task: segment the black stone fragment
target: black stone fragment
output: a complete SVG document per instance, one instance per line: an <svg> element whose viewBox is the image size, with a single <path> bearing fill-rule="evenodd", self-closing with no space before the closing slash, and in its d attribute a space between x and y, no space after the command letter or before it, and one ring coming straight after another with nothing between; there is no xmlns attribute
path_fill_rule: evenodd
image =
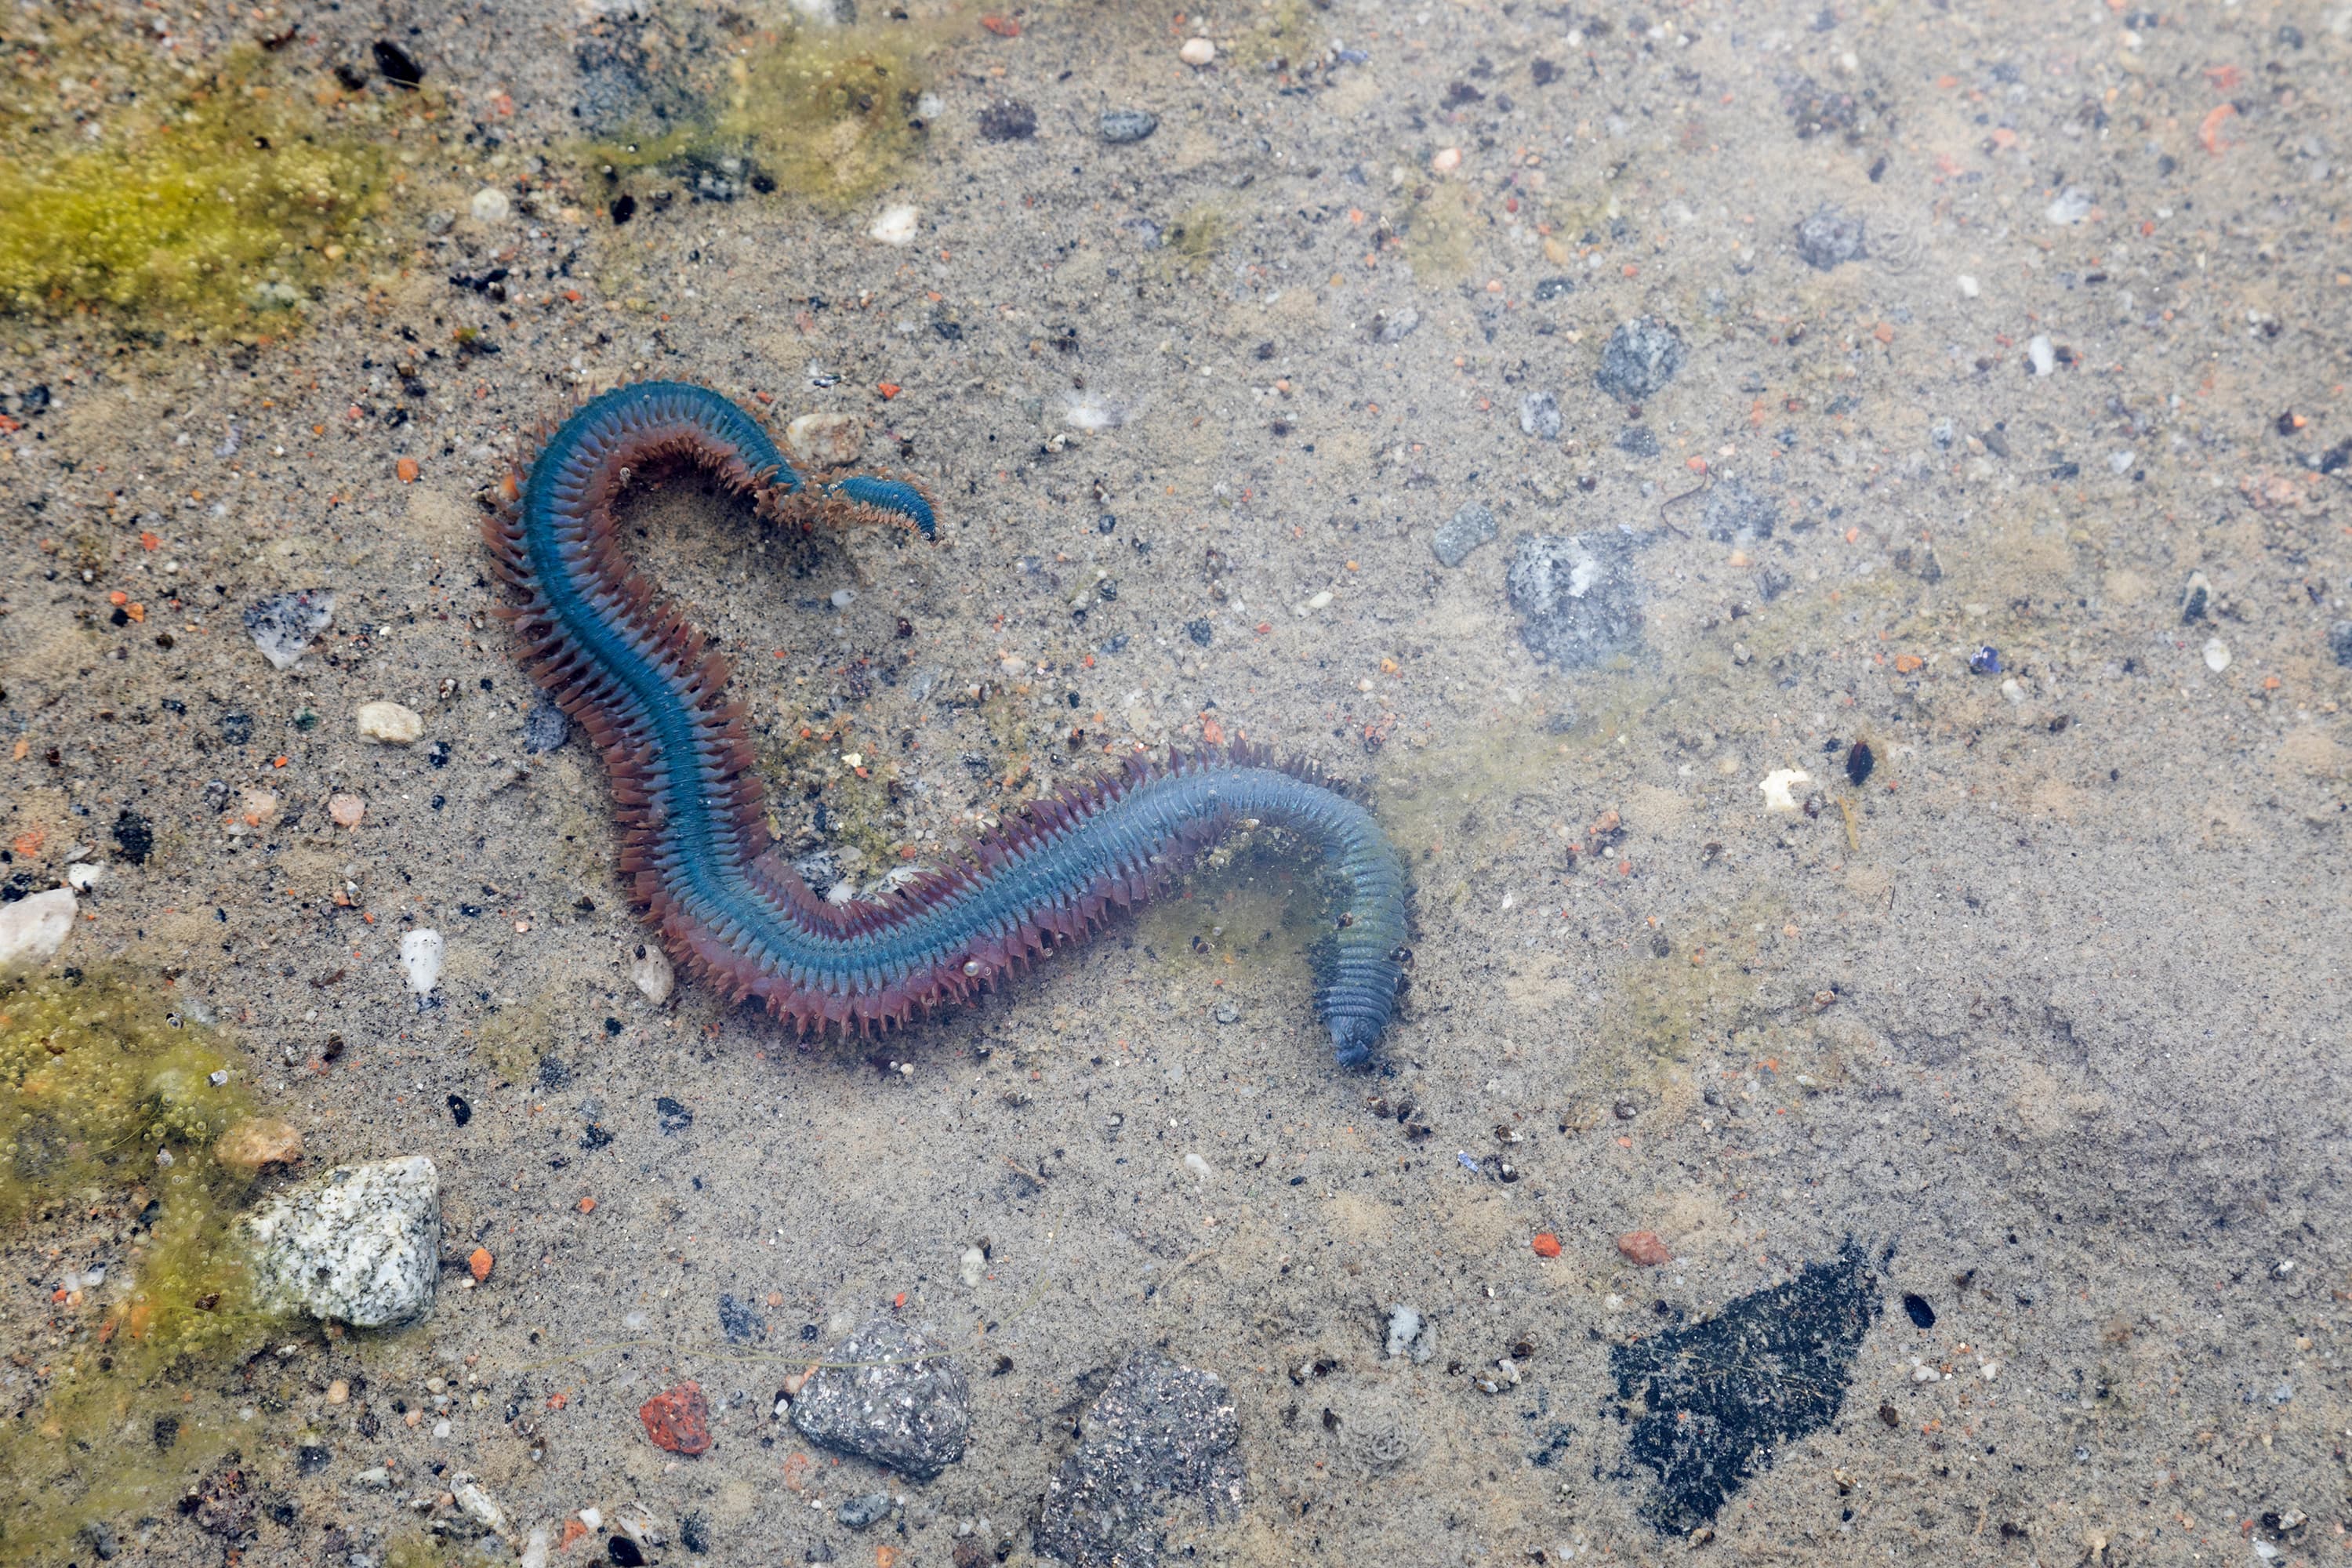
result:
<svg viewBox="0 0 2352 1568"><path fill-rule="evenodd" d="M1922 1330L1932 1329L1937 1321L1937 1315L1931 1304L1921 1295L1906 1292L1902 1297L1902 1304L1907 1316L1915 1326Z"/></svg>
<svg viewBox="0 0 2352 1568"><path fill-rule="evenodd" d="M123 858L135 865L144 864L153 849L153 834L150 822L134 810L124 808L120 814L112 830L112 837Z"/></svg>
<svg viewBox="0 0 2352 1568"><path fill-rule="evenodd" d="M1657 1485L1641 1512L1661 1533L1681 1535L1709 1522L1743 1484L1768 1468L1779 1447L1827 1427L1841 1412L1856 1353L1882 1307L1877 1283L1858 1247L1850 1241L1833 1260L1806 1265L1790 1282L1736 1299L1711 1321L1660 1332L1610 1352L1617 1395L1631 1414L1628 1456L1655 1474Z"/></svg>
<svg viewBox="0 0 2352 1568"><path fill-rule="evenodd" d="M1845 771L1851 784L1859 788L1866 783L1875 766L1874 752L1866 741L1856 741L1849 750L1845 762Z"/></svg>
<svg viewBox="0 0 2352 1568"><path fill-rule="evenodd" d="M1164 1544L1166 1510L1174 1502L1196 1502L1214 1521L1222 1508L1239 1510L1245 1479L1238 1448L1239 1428L1236 1408L1227 1385L1213 1373L1181 1366L1154 1349L1131 1353L1079 1422L1080 1442L1050 1480L1032 1537L1036 1552L1079 1568L1155 1568Z"/></svg>
<svg viewBox="0 0 2352 1568"><path fill-rule="evenodd" d="M372 45L372 52L378 68L384 78L397 87L413 89L418 87L425 75L425 68L397 44L388 39L378 39Z"/></svg>
<svg viewBox="0 0 2352 1568"><path fill-rule="evenodd" d="M677 1132L692 1125L694 1119L692 1111L680 1102L667 1096L658 1096L655 1101L659 1129L666 1134Z"/></svg>

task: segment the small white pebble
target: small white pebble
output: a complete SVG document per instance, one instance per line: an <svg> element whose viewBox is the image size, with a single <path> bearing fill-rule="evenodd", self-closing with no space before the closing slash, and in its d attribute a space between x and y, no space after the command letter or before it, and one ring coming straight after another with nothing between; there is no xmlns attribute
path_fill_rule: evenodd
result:
<svg viewBox="0 0 2352 1568"><path fill-rule="evenodd" d="M2202 649L2203 660L2208 668L2216 673L2225 670L2232 661L2231 652L2219 637L2207 639Z"/></svg>
<svg viewBox="0 0 2352 1568"><path fill-rule="evenodd" d="M1964 299L1974 300L1979 296L1980 289L1979 281L1973 275L1960 274L1955 279L1959 292Z"/></svg>
<svg viewBox="0 0 2352 1568"><path fill-rule="evenodd" d="M868 231L869 237L887 245L900 247L910 245L917 237L919 221L919 210L911 205L897 204L884 208Z"/></svg>
<svg viewBox="0 0 2352 1568"><path fill-rule="evenodd" d="M508 196L496 187L486 186L475 193L470 201L470 210L475 220L486 224L503 223L510 216L511 205Z"/></svg>
<svg viewBox="0 0 2352 1568"><path fill-rule="evenodd" d="M1185 1153L1182 1163L1203 1180L1211 1178L1214 1173L1211 1164L1197 1152Z"/></svg>
<svg viewBox="0 0 2352 1568"><path fill-rule="evenodd" d="M1180 58L1184 63L1196 67L1207 66L1216 58L1215 45L1207 37L1194 37L1185 41L1179 50Z"/></svg>
<svg viewBox="0 0 2352 1568"><path fill-rule="evenodd" d="M74 892L62 887L34 894L0 907L0 975L44 964L62 949L73 931L78 918Z"/></svg>
<svg viewBox="0 0 2352 1568"><path fill-rule="evenodd" d="M1996 1380L2000 1369L1998 1362L1987 1361L1980 1365L1980 1374L1984 1380L1989 1382Z"/></svg>
<svg viewBox="0 0 2352 1568"><path fill-rule="evenodd" d="M856 597L854 590L845 588L835 590L829 597L829 602L835 609L844 609L853 603Z"/></svg>
<svg viewBox="0 0 2352 1568"><path fill-rule="evenodd" d="M2003 679L2000 689L2003 697L2013 705L2022 705L2029 699L2025 689L2014 678Z"/></svg>
<svg viewBox="0 0 2352 1568"><path fill-rule="evenodd" d="M1447 147L1437 152L1431 159L1431 167L1436 172L1442 174L1450 173L1459 168L1463 160L1463 154L1459 147Z"/></svg>
<svg viewBox="0 0 2352 1568"><path fill-rule="evenodd" d="M386 700L377 700L360 705L355 713L356 727L362 737L388 744L409 745L421 739L424 722L420 715L401 704Z"/></svg>
<svg viewBox="0 0 2352 1568"><path fill-rule="evenodd" d="M411 990L420 998L430 994L437 984L443 965L444 942L439 931L429 929L420 929L403 934L400 946L400 961Z"/></svg>
<svg viewBox="0 0 2352 1568"><path fill-rule="evenodd" d="M631 966L632 980L642 995L656 1006L669 1000L675 986L674 970L667 956L659 947L648 943L639 946Z"/></svg>
<svg viewBox="0 0 2352 1568"><path fill-rule="evenodd" d="M2056 364L2054 346L2046 335L2037 335L2029 341L2027 351L2032 374L2038 377L2053 374Z"/></svg>
<svg viewBox="0 0 2352 1568"><path fill-rule="evenodd" d="M66 868L66 881L75 892L87 893L95 888L103 877L103 868L95 863L79 862Z"/></svg>

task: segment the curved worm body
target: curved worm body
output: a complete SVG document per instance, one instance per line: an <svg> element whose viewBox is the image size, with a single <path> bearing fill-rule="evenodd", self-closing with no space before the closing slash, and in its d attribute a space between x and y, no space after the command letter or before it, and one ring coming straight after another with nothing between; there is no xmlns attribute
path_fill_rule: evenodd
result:
<svg viewBox="0 0 2352 1568"><path fill-rule="evenodd" d="M799 1028L883 1029L972 994L1060 941L1083 939L1117 906L1137 905L1168 884L1197 854L1248 821L1280 825L1318 847L1339 889L1334 931L1316 952L1317 1009L1344 1065L1366 1060L1394 1012L1407 931L1404 868L1384 832L1362 805L1246 748L1129 762L1125 769L1030 805L1026 822L975 842L963 858L881 901L833 906L813 893L773 846L741 705L725 700L728 665L619 553L613 507L628 476L668 465L698 468L772 516L810 506L835 519L900 521L933 534L932 509L911 483L861 476L815 485L794 471L754 418L720 395L690 384L646 383L604 393L548 437L484 532L519 605L510 609L522 663L604 752L622 831L620 868L672 958L739 1001L751 997Z"/></svg>

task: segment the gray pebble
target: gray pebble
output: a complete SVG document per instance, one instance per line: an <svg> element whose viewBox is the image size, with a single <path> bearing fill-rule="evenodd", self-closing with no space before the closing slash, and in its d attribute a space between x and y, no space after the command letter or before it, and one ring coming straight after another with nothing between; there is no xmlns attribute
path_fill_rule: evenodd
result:
<svg viewBox="0 0 2352 1568"><path fill-rule="evenodd" d="M853 1531L863 1531L883 1519L889 1513L892 1504L888 1494L877 1492L852 1498L841 1504L835 1515L838 1523Z"/></svg>
<svg viewBox="0 0 2352 1568"><path fill-rule="evenodd" d="M1417 310L1408 305L1389 315L1382 316L1378 332L1379 341L1384 343L1396 343L1417 329L1421 322L1421 316Z"/></svg>
<svg viewBox="0 0 2352 1568"><path fill-rule="evenodd" d="M895 1469L926 1482L962 1458L971 1426L969 1384L960 1366L917 1331L880 1315L835 1347L793 1402L793 1423L811 1441Z"/></svg>
<svg viewBox="0 0 2352 1568"><path fill-rule="evenodd" d="M1832 204L1825 204L1798 223L1795 232L1796 249L1801 259L1816 269L1830 270L1843 262L1860 258L1865 254L1864 222Z"/></svg>
<svg viewBox="0 0 2352 1568"><path fill-rule="evenodd" d="M1197 1500L1213 1522L1223 1510L1238 1513L1245 1479L1238 1449L1239 1422L1228 1386L1213 1373L1180 1365L1154 1349L1132 1352L1080 1421L1081 1440L1049 1482L1032 1536L1035 1552L1079 1568L1153 1568L1161 1559L1166 1506L1178 1500Z"/></svg>
<svg viewBox="0 0 2352 1568"><path fill-rule="evenodd" d="M1538 658L1565 668L1591 668L1639 647L1641 624L1638 585L1632 568L1632 543L1622 533L1612 532L1572 536L1523 535L1507 577L1508 598L1522 618L1522 640Z"/></svg>
<svg viewBox="0 0 2352 1568"><path fill-rule="evenodd" d="M1603 350L1597 383L1605 393L1626 403L1640 402L1663 389L1681 369L1686 353L1677 331L1668 323L1653 316L1628 320L1612 332Z"/></svg>
<svg viewBox="0 0 2352 1568"><path fill-rule="evenodd" d="M1645 426L1635 424L1623 426L1614 438L1614 444L1619 449L1640 458L1655 458L1660 454L1661 447L1654 434Z"/></svg>
<svg viewBox="0 0 2352 1568"><path fill-rule="evenodd" d="M1492 509L1475 501L1465 504L1433 535L1432 550L1438 562L1449 568L1458 568L1470 552L1497 536L1497 521Z"/></svg>
<svg viewBox="0 0 2352 1568"><path fill-rule="evenodd" d="M1708 538L1717 542L1745 543L1771 537L1780 507L1775 498L1750 489L1743 481L1735 479L1716 485L1706 495L1703 511L1704 526Z"/></svg>
<svg viewBox="0 0 2352 1568"><path fill-rule="evenodd" d="M524 727L524 748L527 754L541 754L561 749L569 738L571 724L567 715L551 699L542 694L526 716Z"/></svg>
<svg viewBox="0 0 2352 1568"><path fill-rule="evenodd" d="M1156 116L1143 110L1129 108L1105 110L1098 122L1098 131L1103 141L1112 144L1126 144L1139 142L1152 135L1159 122Z"/></svg>
<svg viewBox="0 0 2352 1568"><path fill-rule="evenodd" d="M2352 668L2352 620L2336 622L2329 631L2328 643L2332 656L2339 666Z"/></svg>
<svg viewBox="0 0 2352 1568"><path fill-rule="evenodd" d="M1560 435L1563 426L1563 418L1554 394L1548 390L1528 392L1521 396L1519 406L1519 422L1524 434L1540 440L1553 440Z"/></svg>

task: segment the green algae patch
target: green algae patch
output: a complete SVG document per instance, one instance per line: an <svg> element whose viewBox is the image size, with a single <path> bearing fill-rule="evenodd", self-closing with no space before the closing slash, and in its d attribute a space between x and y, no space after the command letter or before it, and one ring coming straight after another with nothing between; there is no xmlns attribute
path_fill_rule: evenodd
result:
<svg viewBox="0 0 2352 1568"><path fill-rule="evenodd" d="M1234 40L1227 55L1232 64L1248 69L1284 68L1302 65L1325 52L1326 39L1310 0L1260 0L1261 20Z"/></svg>
<svg viewBox="0 0 2352 1568"><path fill-rule="evenodd" d="M268 1333L273 1320L251 1309L230 1226L252 1177L219 1156L224 1134L249 1117L246 1062L226 1042L177 1016L159 989L101 974L80 979L40 978L0 991L0 1249L50 1296L41 1318L9 1324L22 1338L26 1381L13 1387L0 1434L0 1471L12 1479L0 1509L0 1562L61 1562L85 1524L123 1512L160 1513L234 1441L236 1417L202 1376L207 1363L226 1363Z"/></svg>
<svg viewBox="0 0 2352 1568"><path fill-rule="evenodd" d="M79 123L61 113L53 125L21 116L0 140L0 310L50 318L98 311L131 326L184 337L239 330L267 331L310 308L314 293L371 243L366 221L384 205L394 180L381 135L383 105L362 102L345 113L340 92L308 93L257 52L229 57L209 73L142 83L137 64L100 116ZM79 64L67 50L43 57L47 70L18 58L4 84L19 96ZM104 125L107 133L92 143L84 125Z"/></svg>
<svg viewBox="0 0 2352 1568"><path fill-rule="evenodd" d="M1236 987L1230 994L1238 1001L1255 994L1262 978L1268 992L1306 993L1332 939L1346 889L1311 847L1285 829L1263 826L1236 836L1203 855L1198 867L1139 913L1135 931L1147 954L1174 975Z"/></svg>
<svg viewBox="0 0 2352 1568"><path fill-rule="evenodd" d="M1215 205L1201 205L1175 216L1164 232L1171 268L1178 276L1201 274L1214 260L1231 237L1232 219Z"/></svg>
<svg viewBox="0 0 2352 1568"><path fill-rule="evenodd" d="M1487 226L1476 210L1476 194L1465 183L1444 182L1428 188L1408 210L1399 227L1402 234L1404 254L1417 281L1424 283L1460 282L1470 276L1475 243Z"/></svg>
<svg viewBox="0 0 2352 1568"><path fill-rule="evenodd" d="M739 187L797 197L828 212L842 212L895 184L923 147L927 132L917 108L922 89L921 60L936 40L932 34L905 22L846 27L790 26L739 47L727 60L724 81L710 88L691 118L654 133L621 136L586 145L582 155L614 189L617 203L626 175L652 170L684 178L698 193L732 196Z"/></svg>

